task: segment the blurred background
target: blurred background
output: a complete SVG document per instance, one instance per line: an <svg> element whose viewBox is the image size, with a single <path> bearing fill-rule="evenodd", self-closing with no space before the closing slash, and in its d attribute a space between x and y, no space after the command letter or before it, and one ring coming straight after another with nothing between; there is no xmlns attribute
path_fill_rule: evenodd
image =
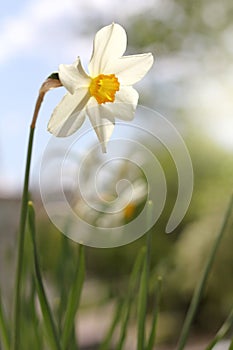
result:
<svg viewBox="0 0 233 350"><path fill-rule="evenodd" d="M158 339L160 343L175 342L194 288L216 233L220 227L232 190L233 168L233 59L233 3L229 0L199 0L195 1L175 0L148 0L144 2L135 0L125 0L123 5L116 0L108 1L80 0L56 1L48 0L20 1L10 0L1 5L0 24L0 63L1 85L0 152L0 281L6 305L10 305L12 296L14 263L16 247L16 235L18 222L29 126L39 87L48 75L57 70L60 63L71 63L79 54L86 67L91 56L93 35L103 26L115 22L121 24L128 33L127 55L151 51L155 58L155 63L150 72L136 87L140 94L139 103L163 114L181 134L187 146L193 163L194 175L194 189L191 204L183 221L171 235L165 234L165 227L177 195L177 176L174 164L168 153L162 146L154 151L166 175L168 190L165 208L159 220L153 229L151 281L161 274L164 281ZM79 322L80 340L84 342L92 337L94 343L104 331L99 329L98 315L106 308L106 315L111 314L112 302L117 295L124 294L126 282L136 256L146 239L142 238L133 243L122 247L107 249L87 248L87 278L83 300L83 308ZM45 148L51 136L47 130L47 123L52 111L65 92L63 87L47 94L37 125L32 167L31 190L37 207L40 254L46 280L55 296L60 286L71 283L76 244L66 240L64 251L64 238L50 222L43 209L37 183L37 170ZM226 317L233 303L233 262L232 247L233 241L231 225L220 247L208 285L194 324L193 335L198 335L199 342L214 333ZM128 211L120 220L127 220L137 212ZM116 176L121 177L127 169L119 168ZM30 274L30 265L25 270L25 280ZM28 259L30 259L30 246L28 242Z"/></svg>

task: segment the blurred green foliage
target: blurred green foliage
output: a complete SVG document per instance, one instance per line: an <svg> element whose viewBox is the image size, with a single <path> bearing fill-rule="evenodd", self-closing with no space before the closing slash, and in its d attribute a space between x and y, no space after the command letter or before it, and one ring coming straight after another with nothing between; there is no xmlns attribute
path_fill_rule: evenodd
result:
<svg viewBox="0 0 233 350"><path fill-rule="evenodd" d="M166 329L170 323L174 331L169 330L173 339L189 303L191 296L216 233L221 225L222 220L232 189L233 169L232 152L222 148L208 138L198 125L190 119L191 112L187 108L185 101L177 107L171 83L163 83L162 88L155 80L157 90L150 94L145 91L145 97L150 104L156 103L158 109L164 109L164 91L167 104L173 108L173 114L184 128L183 136L191 156L194 172L194 186L193 197L184 220L172 234L165 234L165 227L176 199L177 191L177 175L175 166L168 152L161 148L154 151L166 175L168 194L164 211L152 230L151 262L152 266L151 286L158 276L162 274L164 283L162 297L162 312L165 316L160 321ZM186 1L182 0L167 0L135 17L130 17L127 21L128 40L130 45L129 52L138 52L140 48L152 51L157 58L183 55L181 63L192 57L203 70L202 63L208 68L209 57L213 54L213 59L225 62L232 59L232 53L223 38L232 26L233 4L230 0L217 1L209 0ZM62 314L60 309L65 303L75 270L76 244L64 237L49 220L42 208L37 204L39 214L38 221L38 244L43 273L46 283L52 291L51 301L55 303L57 315ZM232 252L233 240L232 223L220 247L196 320L196 326L212 333L223 322L232 305L233 277L233 256ZM121 247L106 249L86 248L87 279L99 279L106 287L105 299L124 295L129 274L140 247L145 243L145 236L132 243ZM25 269L24 278L25 282L24 319L22 332L27 333L28 344L25 344L25 349L32 347L36 338L40 348L41 338L37 335L38 328L34 326L31 310L35 310L35 305L32 301L35 290L34 284L30 284L32 277L32 265L31 244L27 239L26 244ZM189 86L190 80L186 76L174 84ZM175 314L175 324L169 320ZM63 295L59 295L61 286ZM60 297L64 302L61 306Z"/></svg>
<svg viewBox="0 0 233 350"><path fill-rule="evenodd" d="M163 148L153 150L166 175L168 193L164 211L152 230L151 265L152 263L151 287L159 274L163 276L162 315L160 323L165 325L160 332L167 338L176 338L196 284L216 233L221 225L222 219L232 190L233 168L231 152L218 146L195 122L195 112L190 111L180 95L181 104L176 105L177 88L179 94L190 86L189 77L180 75L179 79L163 82L161 86L155 80L155 88L150 91L144 91L142 96L148 105L156 105L156 109L171 111L181 129L192 160L194 172L194 190L189 209L182 222L172 234L165 234L165 227L176 199L177 191L177 175L174 163L169 153ZM232 58L231 54L222 37L230 28L233 10L232 2L227 0L220 3L212 0L185 1L181 0L168 0L156 7L152 7L142 14L129 18L127 25L129 52L152 51L157 59L179 56L181 67L188 59L195 60L200 72L207 71L210 58L227 62ZM207 289L196 316L195 325L205 332L213 332L222 324L232 305L233 277L233 257L232 253L233 239L231 226L221 245L209 280ZM129 273L139 249L145 242L145 236L126 246L109 249L101 249L87 248L86 253L88 278L100 279L107 287L107 297L124 296ZM45 220L40 225L41 236L39 241L44 269L58 287L63 279L59 274L59 264L64 263L67 269L66 279L72 275L72 246L76 244L69 241L70 251L61 263L62 238L55 228Z"/></svg>
<svg viewBox="0 0 233 350"><path fill-rule="evenodd" d="M221 43L221 36L224 30L230 26L232 22L233 7L231 1L227 0L222 1L220 5L219 1L208 0L186 1L184 0L170 0L162 2L155 2L145 13L131 17L129 24L129 38L130 45L134 48L144 48L148 47L153 48L157 54L164 54L190 50L190 54L194 54L196 49L205 54L207 47L215 46Z"/></svg>
<svg viewBox="0 0 233 350"><path fill-rule="evenodd" d="M168 192L166 204L163 213L151 231L152 235L151 260L152 266L151 283L156 280L158 275L162 275L164 282L162 311L172 314L180 314L180 326L182 322L182 317L187 307L216 233L220 227L228 201L232 183L233 167L230 161L231 154L203 138L189 140L188 147L193 163L195 178L193 197L187 213L183 221L173 233L165 234L165 227L175 201L177 192L177 176L175 167L169 153L163 149L154 151L167 176ZM208 283L208 288L206 292L196 319L196 324L206 330L211 331L221 324L230 309L232 302L233 281L231 277L233 272L233 262L232 249L233 239L231 226L229 232L225 237L217 255L216 261ZM129 273L139 249L145 242L145 236L132 243L121 247L106 249L86 248L87 268L87 277L101 280L105 284L108 291L106 296L113 297L124 295ZM59 289L59 285L67 286L71 283L74 258L73 251L76 245L69 240L65 239L45 217L39 224L40 237L39 241L43 270L48 277ZM65 277L60 273L65 270Z"/></svg>

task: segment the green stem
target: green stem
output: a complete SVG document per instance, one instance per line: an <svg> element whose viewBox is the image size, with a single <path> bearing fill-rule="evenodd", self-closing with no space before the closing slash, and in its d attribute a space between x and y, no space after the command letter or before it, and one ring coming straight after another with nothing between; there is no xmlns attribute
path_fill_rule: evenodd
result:
<svg viewBox="0 0 233 350"><path fill-rule="evenodd" d="M148 342L147 349L145 350L152 350L154 347L154 345L156 337L156 332L158 316L160 307L161 297L162 282L162 278L160 277L158 277L157 282L156 294L154 310L153 311L153 316L151 329Z"/></svg>
<svg viewBox="0 0 233 350"><path fill-rule="evenodd" d="M146 253L143 264L141 276L140 281L139 295L138 306L138 324L137 345L137 349L139 350L143 350L145 347L145 334L146 314L147 308L148 286L149 264L149 258L148 243L150 240L150 233L147 233L147 242Z"/></svg>
<svg viewBox="0 0 233 350"><path fill-rule="evenodd" d="M43 337L41 337L41 327L40 320L38 316L36 301L37 296L36 287L36 283L34 273L34 269L30 277L31 287L30 294L28 299L29 307L31 314L31 321L33 325L35 346L33 350L40 350L44 348L43 343Z"/></svg>
<svg viewBox="0 0 233 350"><path fill-rule="evenodd" d="M112 322L106 335L103 341L100 346L99 350L107 350L110 348L110 344L112 339L112 337L117 325L118 325L121 316L122 308L122 301L121 299L118 303Z"/></svg>
<svg viewBox="0 0 233 350"><path fill-rule="evenodd" d="M17 260L15 288L14 303L14 314L13 333L12 350L20 350L20 326L21 306L20 302L21 286L23 265L24 245L25 230L26 224L27 211L28 195L29 179L31 160L33 143L34 133L35 129L31 127L30 130L28 145L27 154L24 182L21 210L20 219L19 233L18 244L18 253Z"/></svg>
<svg viewBox="0 0 233 350"><path fill-rule="evenodd" d="M214 338L209 344L206 348L205 350L209 350L213 349L213 348L227 333L231 328L233 324L233 307L229 315L226 320L221 327L217 333Z"/></svg>
<svg viewBox="0 0 233 350"><path fill-rule="evenodd" d="M61 342L62 344L62 349L65 350L69 348L69 343L72 335L73 327L74 329L75 318L78 308L80 302L81 294L85 276L85 263L84 246L79 244L78 251L78 259L75 272L73 285L69 294L67 308L66 313L64 318L64 322Z"/></svg>
<svg viewBox="0 0 233 350"><path fill-rule="evenodd" d="M4 312L3 307L1 296L1 293L0 296L0 334L2 337L2 344L4 347L4 349L8 350L10 349L10 345L9 330L8 326ZM1 347L1 342L0 345Z"/></svg>
<svg viewBox="0 0 233 350"><path fill-rule="evenodd" d="M49 76L41 86L38 97L36 102L31 124L28 142L26 163L23 189L21 209L18 242L17 262L15 279L14 300L13 330L13 338L11 344L11 350L20 350L20 329L21 307L20 303L21 291L21 286L23 266L24 246L24 242L28 204L29 175L30 175L31 160L34 134L36 123L41 105L45 95L47 91L53 88L61 86L61 84L57 77Z"/></svg>
<svg viewBox="0 0 233 350"><path fill-rule="evenodd" d="M232 339L228 350L233 350L233 337Z"/></svg>
<svg viewBox="0 0 233 350"><path fill-rule="evenodd" d="M60 297L59 295L60 300L58 310L58 318L59 332L61 333L63 328L62 321L63 321L63 317L67 307L68 297L68 295L70 288L69 284L67 282L67 271L69 268L70 260L66 257L71 255L71 251L69 245L69 238L63 234L62 233L61 242L61 250L60 255L61 257L58 262L57 267L56 275L60 285L62 285L62 288L60 288ZM65 228L63 232L67 232L68 228L68 222Z"/></svg>
<svg viewBox="0 0 233 350"><path fill-rule="evenodd" d="M187 340L193 319L195 315L198 305L203 293L210 270L211 270L216 253L219 246L224 233L227 227L229 219L231 214L233 203L233 195L232 195L225 217L221 229L217 235L213 245L204 269L193 295L190 306L187 313L178 343L177 348L179 350L183 350Z"/></svg>
<svg viewBox="0 0 233 350"><path fill-rule="evenodd" d="M137 349L140 350L145 349L145 343L146 343L145 339L146 323L147 303L149 287L150 262L151 254L151 243L152 239L150 229L146 235L146 253L143 264L141 276L140 281L139 295L138 306L138 322L137 345ZM150 199L147 204L147 222L149 228L153 217L153 204Z"/></svg>
<svg viewBox="0 0 233 350"><path fill-rule="evenodd" d="M134 264L133 269L130 276L128 290L125 300L123 304L122 309L123 318L118 342L115 348L117 350L122 350L125 340L126 336L127 328L129 321L130 313L133 301L134 294L138 283L139 275L142 265L144 261L146 252L145 247L142 247L142 248L139 253Z"/></svg>

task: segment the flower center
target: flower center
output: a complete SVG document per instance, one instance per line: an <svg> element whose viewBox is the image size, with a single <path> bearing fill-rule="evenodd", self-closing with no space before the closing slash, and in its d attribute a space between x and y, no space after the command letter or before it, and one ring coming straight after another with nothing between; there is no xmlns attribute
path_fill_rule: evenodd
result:
<svg viewBox="0 0 233 350"><path fill-rule="evenodd" d="M93 96L97 100L98 104L100 104L108 102L114 102L115 98L115 95L116 91L119 91L120 84L116 76L113 74L108 75L100 74L100 75L92 79L89 87L89 91L92 97Z"/></svg>

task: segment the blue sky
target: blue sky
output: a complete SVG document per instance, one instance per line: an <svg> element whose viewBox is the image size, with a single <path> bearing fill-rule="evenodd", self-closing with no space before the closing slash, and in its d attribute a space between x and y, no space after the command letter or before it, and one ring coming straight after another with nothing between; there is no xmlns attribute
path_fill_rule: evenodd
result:
<svg viewBox="0 0 233 350"><path fill-rule="evenodd" d="M77 55L81 56L85 66L88 61L92 48L92 40L95 33L99 28L87 28L92 18L100 20L100 26L113 22L119 22L127 29L127 18L135 13L140 13L143 7L148 7L152 4L159 9L163 2L156 0L148 0L143 5L143 1L124 0L124 12L119 5L119 0L103 0L99 1L89 0L26 0L20 1L10 0L1 4L0 23L0 59L1 93L0 138L0 195L8 195L21 188L23 179L28 133L32 114L39 87L44 79L51 73L55 71L60 63L72 63ZM155 78L157 87L168 80L175 82L178 74L189 75L190 86L185 92L186 104L197 120L198 127L203 127L228 147L233 148L232 134L233 130L232 113L233 108L232 101L233 82L232 77L232 64L223 70L216 67L213 75L201 72L197 73L199 65L193 58L186 66L180 64L176 57L169 58L158 58L156 64L156 74L151 73ZM64 93L62 88L47 94L42 108L37 126L33 157L33 167L38 162L51 136L47 131L47 123L52 111ZM143 88L144 81L139 85ZM227 45L231 45L229 39Z"/></svg>
<svg viewBox="0 0 233 350"><path fill-rule="evenodd" d="M126 0L126 10L123 17L117 1L108 2L103 0L96 2L90 0L86 1L62 0L55 1L51 0L21 1L11 0L2 4L0 18L0 57L1 91L0 142L0 193L13 193L21 187L23 178L26 148L30 121L39 87L45 78L51 73L57 70L59 63L72 63L77 55L81 55L84 63L88 62L92 48L92 40L97 28L93 32L86 34L87 30L85 23L86 19L96 15L101 17L101 22L105 20L108 24L121 18L123 22L127 12L127 5L131 3ZM46 130L47 123L52 111L64 93L62 88L47 94L42 108L37 126L33 160L34 164L40 157L51 135ZM140 10L139 4L134 9Z"/></svg>

